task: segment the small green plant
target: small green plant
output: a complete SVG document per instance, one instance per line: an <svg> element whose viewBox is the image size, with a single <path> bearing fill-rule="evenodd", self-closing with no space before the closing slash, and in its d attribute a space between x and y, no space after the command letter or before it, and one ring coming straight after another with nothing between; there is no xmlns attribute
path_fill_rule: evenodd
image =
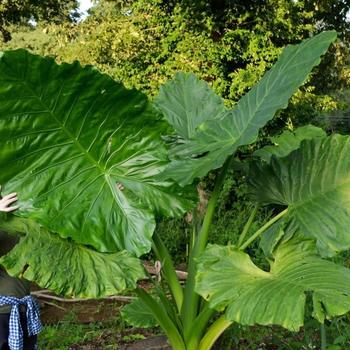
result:
<svg viewBox="0 0 350 350"><path fill-rule="evenodd" d="M0 168L0 180L6 191L19 191L21 210L1 222L1 228L11 232L25 233L18 245L0 261L11 275L20 275L60 294L94 298L134 289L139 298L122 311L130 323L139 326L161 326L174 350L209 350L223 332L234 324L251 325L279 325L295 332L303 325L307 295L312 301L312 315L319 323L350 311L350 270L326 259L350 248L348 229L350 222L349 188L350 164L347 156L350 150L349 136L327 136L320 130L309 126L293 133L281 135L273 147L265 147L250 165L247 182L255 204L237 240L226 245L208 244L218 200L227 174L237 161L236 150L257 140L259 130L280 110L286 107L291 96L304 81L337 36L334 32L325 32L284 50L275 66L230 110L206 83L189 74L180 73L164 85L153 103L137 91L129 90L90 67L82 68L78 63L57 65L53 60L32 55L22 50L5 52L0 58ZM180 284L170 255L158 233L154 233L156 216L180 216L191 211L188 251L188 276L184 287ZM137 287L136 282L147 275L138 258L152 249L161 264L161 281L155 280L153 290L149 292ZM214 169L214 189L207 201L201 200L196 210L196 183ZM258 240L269 263L268 268L255 265L248 251ZM272 205L272 214L260 228L255 223L258 206ZM322 327L322 350L326 349L325 333ZM125 189L121 190L115 183L122 183Z"/></svg>

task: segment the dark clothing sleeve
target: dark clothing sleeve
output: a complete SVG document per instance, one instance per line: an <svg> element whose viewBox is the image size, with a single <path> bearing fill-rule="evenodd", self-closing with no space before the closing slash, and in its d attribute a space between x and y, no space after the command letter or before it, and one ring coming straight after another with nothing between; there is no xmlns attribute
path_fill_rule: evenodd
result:
<svg viewBox="0 0 350 350"><path fill-rule="evenodd" d="M21 279L10 277L0 265L0 295L13 296L17 298L21 298L25 296L30 294L29 283L28 281ZM3 232L0 232L0 256L2 256L9 252L18 242L18 237L13 236ZM9 313L12 307L0 307L0 314Z"/></svg>

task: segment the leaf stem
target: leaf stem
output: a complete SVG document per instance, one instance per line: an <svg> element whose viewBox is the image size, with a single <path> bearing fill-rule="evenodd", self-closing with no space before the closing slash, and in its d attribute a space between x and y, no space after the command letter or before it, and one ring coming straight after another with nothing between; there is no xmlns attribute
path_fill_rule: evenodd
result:
<svg viewBox="0 0 350 350"><path fill-rule="evenodd" d="M237 245L240 246L241 246L251 226L253 222L257 212L258 206L259 205L255 204L253 209L251 213L247 222L246 223L240 236Z"/></svg>
<svg viewBox="0 0 350 350"><path fill-rule="evenodd" d="M202 339L199 345L198 350L210 350L216 341L219 337L232 323L232 321L227 321L225 315L223 315L217 319L210 327L207 332Z"/></svg>
<svg viewBox="0 0 350 350"><path fill-rule="evenodd" d="M186 342L186 345L187 349L185 350L196 350L198 349L198 345L205 331L209 321L215 313L217 311L213 309L210 309L207 305L200 313L195 320L193 325L189 333L191 335L190 336Z"/></svg>
<svg viewBox="0 0 350 350"><path fill-rule="evenodd" d="M199 296L194 290L195 284L196 267L195 258L199 256L205 249L208 239L209 231L215 212L216 205L219 197L221 188L231 163L233 159L233 155L227 159L215 181L215 186L208 204L201 229L198 235L189 259L188 274L184 295L184 300L181 312L181 317L183 321L185 339L191 336L189 333L198 312Z"/></svg>
<svg viewBox="0 0 350 350"><path fill-rule="evenodd" d="M135 290L138 296L150 310L164 332L168 338L173 348L177 350L186 350L185 343L184 345L183 339L178 330L176 326L172 321L164 309L146 292L142 288L138 288Z"/></svg>
<svg viewBox="0 0 350 350"><path fill-rule="evenodd" d="M288 208L285 209L285 210L281 212L270 220L253 234L244 244L239 247L240 250L244 250L245 249L257 238L273 224L277 221L282 217L287 214L288 210Z"/></svg>

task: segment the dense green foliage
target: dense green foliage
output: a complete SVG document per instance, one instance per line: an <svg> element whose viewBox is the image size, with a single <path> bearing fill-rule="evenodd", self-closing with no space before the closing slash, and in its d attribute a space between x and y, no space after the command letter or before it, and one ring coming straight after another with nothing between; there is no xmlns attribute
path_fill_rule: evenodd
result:
<svg viewBox="0 0 350 350"><path fill-rule="evenodd" d="M170 154L172 161L165 171L173 179L182 185L191 184L195 178L203 178L211 170L219 168L223 165L226 159L241 146L253 143L257 140L259 129L275 116L277 111L286 108L290 97L304 81L311 69L319 63L321 54L325 48L320 44L321 40L327 45L332 32L326 32L319 35L319 41L317 46L313 40L306 40L298 46L288 46L281 54L277 62L264 76L259 83L240 99L234 109L226 109L222 102L217 100L217 96L206 93L199 94L205 90L198 81L196 85L190 75L177 74L173 80L163 86L155 100L155 104L163 113L168 122L173 126L177 134L181 136L179 144L172 148ZM193 104L193 101L201 101L201 108ZM177 108L180 102L184 109ZM305 58L300 58L301 51Z"/></svg>
<svg viewBox="0 0 350 350"><path fill-rule="evenodd" d="M151 95L155 94L162 83L173 76L176 71L190 71L210 83L218 94L231 104L258 81L266 70L274 63L284 45L296 42L326 28L334 28L342 33L342 38L347 42L348 30L346 14L350 7L350 1L291 1L273 0L257 2L245 1L197 1L151 1L141 0L129 2L102 0L91 11L91 15L80 24L49 25L24 32L19 30L7 47L11 48L23 46L42 54L50 54L64 61L78 60L84 64L93 64L116 79L142 90ZM297 103L308 98L321 109L331 107L329 100L317 96L317 90L322 90L326 86L332 89L338 87L339 81L330 70L323 76L322 83L312 84L293 103ZM346 52L346 48L340 44L328 55L327 62L322 68L335 69L333 62L340 59L339 54ZM342 69L344 65L336 69Z"/></svg>
<svg viewBox="0 0 350 350"><path fill-rule="evenodd" d="M16 30L14 26L20 25L24 27L30 27L35 23L43 24L44 23L60 23L68 21L72 21L77 18L78 18L79 14L77 10L78 6L78 0L68 0L70 1L62 0L59 1L55 0L34 1L26 0L3 0L0 5L0 31L2 35L0 38L0 42L2 41L6 42L11 40L11 32Z"/></svg>
<svg viewBox="0 0 350 350"><path fill-rule="evenodd" d="M309 240L301 240L297 238L280 245L273 256L269 272L263 270L254 265L249 256L245 253L233 246L226 246L210 245L198 262L198 270L196 291L210 301L210 306L220 310L226 309L226 319L245 325L263 324L278 324L293 331L298 331L304 323L305 313L306 292L311 292L313 300L313 316L318 320L323 323L325 319L348 311L350 306L349 296L350 292L350 270L319 258L313 242Z"/></svg>
<svg viewBox="0 0 350 350"><path fill-rule="evenodd" d="M136 288L136 280L145 277L145 273L139 260L126 251L109 254L104 254L84 245L76 243L70 240L60 238L59 236L44 229L34 222L29 220L12 217L11 220L5 220L2 216L0 225L1 229L13 234L18 234L23 236L11 253L1 257L0 263L6 266L7 272L12 275L21 275L25 278L34 281L39 285L43 285L61 295L73 295L77 297L93 297L97 298L102 295L112 295ZM33 251L37 251L40 246L40 254L33 254Z"/></svg>

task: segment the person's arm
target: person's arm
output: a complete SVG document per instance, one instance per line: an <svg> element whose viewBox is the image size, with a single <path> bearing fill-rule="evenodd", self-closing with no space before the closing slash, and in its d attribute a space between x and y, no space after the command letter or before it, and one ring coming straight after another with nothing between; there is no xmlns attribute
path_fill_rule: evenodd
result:
<svg viewBox="0 0 350 350"><path fill-rule="evenodd" d="M6 194L3 198L0 193L0 212L11 212L19 208L19 206L18 205L10 206L18 200L17 193L11 193L7 195ZM1 188L0 186L0 190L1 192Z"/></svg>

